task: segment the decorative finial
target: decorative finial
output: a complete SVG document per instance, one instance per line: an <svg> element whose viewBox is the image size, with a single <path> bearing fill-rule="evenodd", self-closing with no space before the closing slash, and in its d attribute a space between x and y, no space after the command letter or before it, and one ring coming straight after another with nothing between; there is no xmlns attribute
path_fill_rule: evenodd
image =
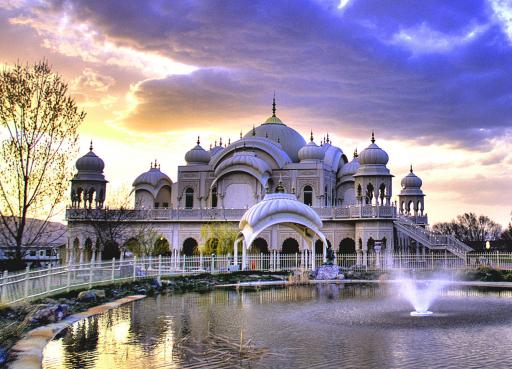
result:
<svg viewBox="0 0 512 369"><path fill-rule="evenodd" d="M276 107L275 94L275 90L274 92L273 100L272 109L272 117L276 117Z"/></svg>
<svg viewBox="0 0 512 369"><path fill-rule="evenodd" d="M353 154L354 159L355 158L359 157L358 156L358 152L356 147Z"/></svg>
<svg viewBox="0 0 512 369"><path fill-rule="evenodd" d="M92 151L93 149L93 143L91 139L90 144L89 150Z"/></svg>
<svg viewBox="0 0 512 369"><path fill-rule="evenodd" d="M228 145L231 145L231 141L229 137L228 140Z"/></svg>
<svg viewBox="0 0 512 369"><path fill-rule="evenodd" d="M154 164L154 168L157 168L157 159L155 159Z"/></svg>
<svg viewBox="0 0 512 369"><path fill-rule="evenodd" d="M253 136L257 135L256 134L255 126L253 124L252 135Z"/></svg>
<svg viewBox="0 0 512 369"><path fill-rule="evenodd" d="M240 131L240 139L242 139L242 131Z"/></svg>
<svg viewBox="0 0 512 369"><path fill-rule="evenodd" d="M212 145L211 142L209 148L211 152L212 149Z"/></svg>
<svg viewBox="0 0 512 369"><path fill-rule="evenodd" d="M327 141L325 142L330 143L329 135L327 132L327 138L326 139Z"/></svg>
<svg viewBox="0 0 512 369"><path fill-rule="evenodd" d="M312 129L310 132L310 140L312 143L314 139Z"/></svg>
<svg viewBox="0 0 512 369"><path fill-rule="evenodd" d="M197 139L196 143L198 144L196 145L200 145L200 138L198 135Z"/></svg>
<svg viewBox="0 0 512 369"><path fill-rule="evenodd" d="M371 142L374 143L375 143L375 139L374 132L372 129L372 135Z"/></svg>
<svg viewBox="0 0 512 369"><path fill-rule="evenodd" d="M219 141L219 145L222 146L222 137L220 137Z"/></svg>
<svg viewBox="0 0 512 369"><path fill-rule="evenodd" d="M214 147L217 147L217 140L215 140L214 143Z"/></svg>
<svg viewBox="0 0 512 369"><path fill-rule="evenodd" d="M151 160L150 165L150 169L154 168L153 167L153 163Z"/></svg>
<svg viewBox="0 0 512 369"><path fill-rule="evenodd" d="M413 168L411 163L410 168L410 173L413 173Z"/></svg>
<svg viewBox="0 0 512 369"><path fill-rule="evenodd" d="M160 162L158 165L158 169L160 170L161 166Z"/></svg>

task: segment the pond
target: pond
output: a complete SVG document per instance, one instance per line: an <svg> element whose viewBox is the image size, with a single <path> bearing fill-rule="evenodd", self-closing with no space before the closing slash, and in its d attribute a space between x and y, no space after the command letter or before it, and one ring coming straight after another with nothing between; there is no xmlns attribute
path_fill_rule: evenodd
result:
<svg viewBox="0 0 512 369"><path fill-rule="evenodd" d="M482 290L447 287L432 305L433 316L420 318L410 316L411 307L395 288L388 286L325 284L319 285L253 290L218 290L201 294L164 295L143 299L74 324L46 346L43 362L43 368L239 368L334 368L338 367L375 368L408 367L413 368L480 367L510 367L512 347L512 290Z"/></svg>

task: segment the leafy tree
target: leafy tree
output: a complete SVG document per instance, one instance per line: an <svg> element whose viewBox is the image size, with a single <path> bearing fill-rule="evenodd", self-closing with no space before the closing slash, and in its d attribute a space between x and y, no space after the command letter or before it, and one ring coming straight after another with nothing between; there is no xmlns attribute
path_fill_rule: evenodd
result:
<svg viewBox="0 0 512 369"><path fill-rule="evenodd" d="M20 262L24 256L27 247L35 244L47 230L48 222L56 213L66 191L71 173L69 158L76 155L77 131L86 114L79 110L74 100L68 96L68 86L58 74L52 72L51 68L45 60L31 66L18 64L0 70L0 135L1 139L0 182L0 240L9 247L15 249L15 259ZM29 218L36 218L40 220L29 225Z"/></svg>
<svg viewBox="0 0 512 369"><path fill-rule="evenodd" d="M239 232L238 228L231 223L227 222L213 222L202 225L201 229L201 239L206 240L204 244L198 247L198 251L204 254L212 254L223 255L234 252L234 242Z"/></svg>
<svg viewBox="0 0 512 369"><path fill-rule="evenodd" d="M457 218L449 222L439 223L433 225L432 230L437 233L442 234L453 234L455 237L464 242L483 242L488 240L492 241L501 238L502 226L495 222L488 217L483 215L478 216L474 213L465 213L457 216Z"/></svg>

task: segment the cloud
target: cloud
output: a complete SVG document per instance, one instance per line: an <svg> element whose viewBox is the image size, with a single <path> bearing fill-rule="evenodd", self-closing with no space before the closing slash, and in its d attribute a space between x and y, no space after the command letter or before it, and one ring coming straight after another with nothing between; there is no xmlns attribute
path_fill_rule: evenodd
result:
<svg viewBox="0 0 512 369"><path fill-rule="evenodd" d="M140 70L145 79L133 82L130 97L134 103L122 120L130 129L141 130L181 129L179 122L187 122L187 128L199 127L202 122L233 125L261 116L256 122L264 118L269 94L276 89L283 104L283 112L302 129L313 124L323 130L334 130L341 136L366 137L369 130L376 129L381 136L424 144L433 142L486 151L493 140L512 128L512 51L501 23L497 22L496 10L485 1L473 0L462 2L428 1L413 4L409 1L353 1L349 2L305 0L299 2L275 1L270 8L265 1L237 2L214 1L202 2L125 1L121 7L117 2L61 0L38 6L14 16L12 22L38 29L48 48L98 64L110 64L122 68Z"/></svg>
<svg viewBox="0 0 512 369"><path fill-rule="evenodd" d="M71 90L75 91L79 91L90 90L98 92L107 92L111 86L115 85L115 80L111 77L100 73L90 68L86 67L87 68L83 69L81 75L77 77L70 82L70 86Z"/></svg>

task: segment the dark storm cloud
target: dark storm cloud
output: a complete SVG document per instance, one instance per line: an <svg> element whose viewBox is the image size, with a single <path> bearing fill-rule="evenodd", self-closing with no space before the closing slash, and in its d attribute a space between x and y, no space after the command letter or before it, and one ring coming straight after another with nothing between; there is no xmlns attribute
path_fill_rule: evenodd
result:
<svg viewBox="0 0 512 369"><path fill-rule="evenodd" d="M337 125L341 135L345 130L355 135L364 135L372 128L382 131L384 136L461 145L468 147L485 147L487 139L499 136L512 126L512 51L510 42L486 1L351 1L343 10L338 10L336 1L308 1L128 1L118 2L100 0L83 2L58 2L38 11L65 11L77 21L92 23L109 40L141 50L156 52L204 69L187 76L172 76L161 80L143 82L136 91L141 103L126 123L134 128L155 130L179 128L183 117L198 124L209 115L210 119L228 116L233 119L261 110L263 120L268 106L261 105L275 88L284 99L288 114L306 127L313 118L316 125L327 128Z"/></svg>

